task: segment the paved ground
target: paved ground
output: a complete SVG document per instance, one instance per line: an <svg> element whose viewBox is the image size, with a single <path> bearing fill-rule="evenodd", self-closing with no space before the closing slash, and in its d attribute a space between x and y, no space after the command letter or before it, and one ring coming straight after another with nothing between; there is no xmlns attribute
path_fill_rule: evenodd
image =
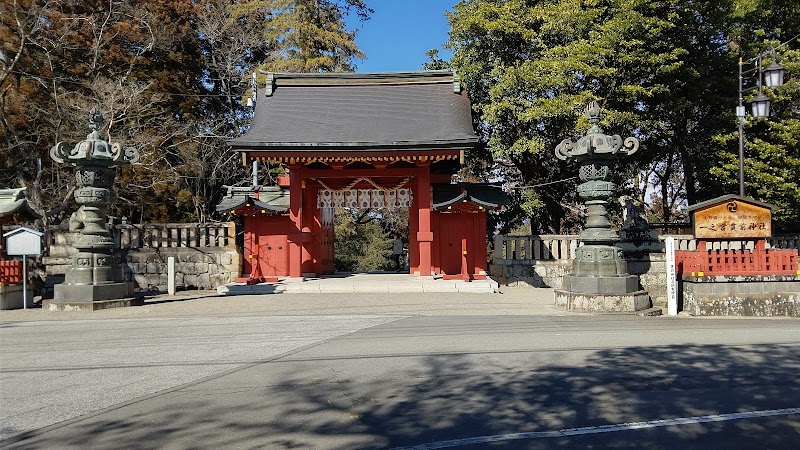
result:
<svg viewBox="0 0 800 450"><path fill-rule="evenodd" d="M482 280L474 280L467 282L460 280L446 280L442 278L425 278L405 273L382 272L378 273L338 273L320 278L307 278L302 282L293 281L289 278L284 278L278 282L249 285L242 283L233 283L216 288L219 293L228 293L237 295L257 294L294 293L302 294L317 293L419 293L425 292L446 293L462 292L467 293L493 293L498 287L498 283L489 278Z"/></svg>
<svg viewBox="0 0 800 450"><path fill-rule="evenodd" d="M179 291L176 296L158 295L146 299L144 306L103 310L90 313L62 313L46 311L39 309L0 311L0 321L39 321L84 319L89 320L127 318L205 316L260 315L329 315L352 314L449 315L575 315L553 306L554 296L552 289L508 288L497 294L479 294L451 292L422 293L418 292L375 294L312 294L244 295L228 296L220 295L213 291Z"/></svg>
<svg viewBox="0 0 800 450"><path fill-rule="evenodd" d="M553 308L550 290L512 289L504 294L293 295L219 297L182 293L177 299L154 298L145 306L85 314L3 310L0 314L0 379L4 446L19 448L403 448L667 448L796 448L800 438L800 380L800 321L788 319L717 319L573 315ZM646 421L636 426L619 425Z"/></svg>

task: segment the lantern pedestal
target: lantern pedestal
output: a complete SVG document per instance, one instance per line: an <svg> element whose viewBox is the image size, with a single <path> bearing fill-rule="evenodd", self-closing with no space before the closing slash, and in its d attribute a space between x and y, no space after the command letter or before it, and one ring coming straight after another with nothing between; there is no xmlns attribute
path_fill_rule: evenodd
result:
<svg viewBox="0 0 800 450"><path fill-rule="evenodd" d="M140 300L133 298L133 289L131 283L112 283L104 285L56 285L54 299L44 300L41 308L46 311L94 311L118 307L126 307L141 304Z"/></svg>
<svg viewBox="0 0 800 450"><path fill-rule="evenodd" d="M557 289L555 292L555 305L570 310L575 310L587 312L632 312L648 310L651 306L649 294L644 290L620 294L605 294L585 292L577 292Z"/></svg>

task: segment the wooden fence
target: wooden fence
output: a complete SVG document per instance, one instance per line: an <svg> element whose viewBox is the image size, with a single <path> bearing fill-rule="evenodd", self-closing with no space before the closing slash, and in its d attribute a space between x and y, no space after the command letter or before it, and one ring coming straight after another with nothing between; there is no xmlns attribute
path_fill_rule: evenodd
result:
<svg viewBox="0 0 800 450"><path fill-rule="evenodd" d="M22 284L23 270L23 265L21 260L0 260L0 286L15 285Z"/></svg>
<svg viewBox="0 0 800 450"><path fill-rule="evenodd" d="M760 250L718 250L696 251L675 251L675 259L678 273L704 276L725 275L793 275L798 274L798 251L791 249L773 249Z"/></svg>

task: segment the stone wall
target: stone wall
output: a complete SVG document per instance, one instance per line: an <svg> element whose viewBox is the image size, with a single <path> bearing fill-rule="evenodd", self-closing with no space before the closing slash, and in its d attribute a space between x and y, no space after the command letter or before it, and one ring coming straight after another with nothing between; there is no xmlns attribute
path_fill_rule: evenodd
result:
<svg viewBox="0 0 800 450"><path fill-rule="evenodd" d="M678 284L679 298L683 297L683 305L678 305L679 309L698 316L783 316L800 317L800 275L704 276L702 277L683 275Z"/></svg>
<svg viewBox="0 0 800 450"><path fill-rule="evenodd" d="M205 239L205 245L200 245L199 237L195 242L185 239L158 240L148 234L145 238L138 239L139 245L124 244L124 248L119 251L126 280L134 282L134 287L139 290L167 290L167 262L169 257L174 257L176 265L176 287L187 289L214 289L218 286L231 282L241 274L241 256L237 251L232 237L225 233L225 240L221 231L217 235L216 230L213 234L215 239ZM49 245L49 254L42 259L48 280L47 285L61 282L72 255L78 251L72 246L80 234L55 229L51 234ZM164 225L154 229L153 236L172 236L172 229L186 230L188 226L182 224L174 226ZM192 227L192 233L185 233L190 236L205 236ZM216 225L221 230L226 230L228 224Z"/></svg>
<svg viewBox="0 0 800 450"><path fill-rule="evenodd" d="M552 288L561 289L563 276L570 273L572 260L539 260L497 261L489 265L490 276L502 286L543 288ZM654 307L667 308L666 283L666 272L665 257L663 253L651 253L649 254L639 254L627 261L629 273L640 276L639 280L643 289L648 291Z"/></svg>

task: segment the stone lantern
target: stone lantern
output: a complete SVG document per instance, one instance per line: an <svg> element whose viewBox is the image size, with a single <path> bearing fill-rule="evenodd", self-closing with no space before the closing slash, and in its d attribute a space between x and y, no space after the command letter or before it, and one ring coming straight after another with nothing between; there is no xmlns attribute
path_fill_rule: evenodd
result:
<svg viewBox="0 0 800 450"><path fill-rule="evenodd" d="M69 223L70 232L80 232L74 246L79 251L71 258L70 265L66 270L64 283L54 286L54 300L44 304L45 308L53 310L70 309L100 309L111 306L128 306L133 292L132 283L124 281L119 254L114 253L114 238L106 227L108 207L113 194L116 166L138 162L139 154L135 148L124 148L118 143L108 143L100 137L99 131L105 120L100 112L94 109L90 113L89 124L92 130L85 140L73 145L61 141L51 148L50 156L55 162L75 165L76 186L74 197L79 208L71 217ZM121 302L113 299L128 299ZM73 306L64 307L65 303Z"/></svg>
<svg viewBox="0 0 800 450"><path fill-rule="evenodd" d="M573 157L580 164L579 177L582 182L578 187L579 196L584 199L587 209L587 217L585 226L579 237L580 243L573 261L571 273L563 277L563 289L556 290L556 304L565 308L592 311L635 311L650 308L650 301L647 292L639 289L638 276L629 274L621 249L615 245L620 239L618 233L611 229L606 207L617 186L610 181L614 162L617 157L635 154L640 143L635 137L622 138L618 135L606 135L598 125L600 118L600 106L592 101L585 110L592 127L576 142L566 138L555 149L556 156L563 161Z"/></svg>

